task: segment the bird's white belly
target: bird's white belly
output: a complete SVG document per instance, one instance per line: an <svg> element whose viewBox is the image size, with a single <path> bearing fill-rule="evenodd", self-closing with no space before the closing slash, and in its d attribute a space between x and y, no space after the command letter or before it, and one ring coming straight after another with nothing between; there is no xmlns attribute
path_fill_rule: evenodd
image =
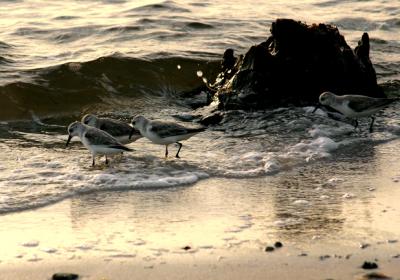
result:
<svg viewBox="0 0 400 280"><path fill-rule="evenodd" d="M336 109L341 112L341 113L347 117L352 118L356 118L367 117L372 115L382 109L380 108L372 108L364 111L358 112L351 109L346 105L341 108L334 108Z"/></svg>
<svg viewBox="0 0 400 280"><path fill-rule="evenodd" d="M143 136L135 134L130 138L129 139L129 135L125 135L116 137L114 137L116 140L122 144L128 144L133 142L137 140Z"/></svg>
<svg viewBox="0 0 400 280"><path fill-rule="evenodd" d="M157 144L163 145L167 145L181 141L189 138L195 134L197 133L192 133L181 135L176 135L163 138L160 137L155 133L147 130L146 137L154 143Z"/></svg>
<svg viewBox="0 0 400 280"><path fill-rule="evenodd" d="M162 138L160 137L155 133L148 131L146 133L146 137L151 141L156 144L164 145L168 145L169 144L174 143L174 141L172 141L166 138Z"/></svg>
<svg viewBox="0 0 400 280"><path fill-rule="evenodd" d="M89 142L86 138L87 137L83 137L81 140L83 144L91 153L94 156L99 154L102 155L115 154L123 152L123 150L109 147L110 146L104 145L94 145Z"/></svg>
<svg viewBox="0 0 400 280"><path fill-rule="evenodd" d="M91 145L87 139L85 138L87 137L82 137L81 140L82 144L90 151L92 155L95 155L96 154L93 150Z"/></svg>
<svg viewBox="0 0 400 280"><path fill-rule="evenodd" d="M165 139L169 141L171 141L171 143L179 142L180 141L189 139L191 137L197 133L190 133L188 134L180 135L176 136L166 137Z"/></svg>
<svg viewBox="0 0 400 280"><path fill-rule="evenodd" d="M92 145L91 148L95 155L96 154L100 154L104 155L115 154L123 152L123 150L109 147L110 146L102 145Z"/></svg>

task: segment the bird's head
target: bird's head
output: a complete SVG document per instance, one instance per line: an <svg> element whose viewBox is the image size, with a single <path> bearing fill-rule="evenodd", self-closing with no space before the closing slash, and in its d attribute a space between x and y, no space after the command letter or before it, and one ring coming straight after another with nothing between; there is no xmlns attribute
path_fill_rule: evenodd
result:
<svg viewBox="0 0 400 280"><path fill-rule="evenodd" d="M96 127L97 122L98 118L95 115L91 114L87 114L82 117L81 121L83 124L91 126Z"/></svg>
<svg viewBox="0 0 400 280"><path fill-rule="evenodd" d="M329 106L334 103L335 99L336 99L336 95L332 93L327 91L328 92L323 92L319 97L319 101L322 105Z"/></svg>
<svg viewBox="0 0 400 280"><path fill-rule="evenodd" d="M70 142L73 136L78 136L81 132L83 128L83 124L77 121L75 121L69 125L67 130L69 135L66 145L67 147Z"/></svg>

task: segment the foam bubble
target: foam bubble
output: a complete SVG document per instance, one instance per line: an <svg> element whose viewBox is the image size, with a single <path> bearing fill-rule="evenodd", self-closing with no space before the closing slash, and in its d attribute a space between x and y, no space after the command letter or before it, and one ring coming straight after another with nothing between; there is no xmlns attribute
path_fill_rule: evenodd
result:
<svg viewBox="0 0 400 280"><path fill-rule="evenodd" d="M274 174L280 171L282 167L278 160L274 158L271 158L267 160L264 166L264 170L266 174Z"/></svg>
<svg viewBox="0 0 400 280"><path fill-rule="evenodd" d="M57 249L53 248L43 248L42 251L50 254L55 253L58 251Z"/></svg>
<svg viewBox="0 0 400 280"><path fill-rule="evenodd" d="M313 138L322 137L329 137L329 138L333 137L346 136L350 134L354 131L354 128L350 125L346 124L342 124L339 126L334 126L322 124L318 124L320 125L313 125L308 131L308 132Z"/></svg>
<svg viewBox="0 0 400 280"><path fill-rule="evenodd" d="M136 256L136 254L120 253L118 254L114 254L109 256L109 257L114 258L135 258Z"/></svg>
<svg viewBox="0 0 400 280"><path fill-rule="evenodd" d="M89 244L82 244L75 247L75 248L85 251L89 250L93 248L93 246Z"/></svg>
<svg viewBox="0 0 400 280"><path fill-rule="evenodd" d="M303 219L299 218L286 218L288 219L279 220L275 221L274 224L276 226L281 227L297 225L302 223L303 221Z"/></svg>
<svg viewBox="0 0 400 280"><path fill-rule="evenodd" d="M285 156L292 157L304 158L306 162L317 159L322 158L329 157L331 152L336 150L340 145L333 140L327 137L319 137L311 141L303 141L291 147Z"/></svg>
<svg viewBox="0 0 400 280"><path fill-rule="evenodd" d="M298 205L309 205L310 203L309 201L300 199L299 200L295 200L293 203L293 204Z"/></svg>
<svg viewBox="0 0 400 280"><path fill-rule="evenodd" d="M332 187L336 186L341 183L345 181L344 180L343 178L334 177L329 179L328 179L326 183L325 182L324 186Z"/></svg>
<svg viewBox="0 0 400 280"><path fill-rule="evenodd" d="M21 244L22 246L27 247L36 247L38 246L40 242L36 240L30 240L32 241L28 241Z"/></svg>
<svg viewBox="0 0 400 280"><path fill-rule="evenodd" d="M348 199L354 198L356 196L352 193L345 193L345 195L344 193L342 197Z"/></svg>

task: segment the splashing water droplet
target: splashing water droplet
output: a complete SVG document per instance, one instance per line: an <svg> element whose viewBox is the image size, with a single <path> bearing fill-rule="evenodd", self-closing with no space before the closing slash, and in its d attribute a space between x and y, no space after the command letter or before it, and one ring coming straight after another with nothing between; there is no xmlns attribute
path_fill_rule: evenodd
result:
<svg viewBox="0 0 400 280"><path fill-rule="evenodd" d="M179 70L181 69L181 65L178 64L177 67L178 71Z"/></svg>
<svg viewBox="0 0 400 280"><path fill-rule="evenodd" d="M200 77L204 76L203 75L203 72L200 70L197 71L197 76Z"/></svg>

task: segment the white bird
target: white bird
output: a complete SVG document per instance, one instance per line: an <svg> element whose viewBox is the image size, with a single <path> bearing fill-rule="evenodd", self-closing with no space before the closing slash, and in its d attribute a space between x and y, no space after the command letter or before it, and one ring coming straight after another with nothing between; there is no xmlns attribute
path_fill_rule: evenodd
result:
<svg viewBox="0 0 400 280"><path fill-rule="evenodd" d="M132 127L127 123L117 120L109 118L100 118L92 114L87 114L81 118L82 123L105 131L111 135L122 144L127 144L135 141L142 137L139 131L134 130L132 134Z"/></svg>
<svg viewBox="0 0 400 280"><path fill-rule="evenodd" d="M183 145L178 141L186 140L196 134L205 130L205 127L197 128L188 128L176 123L164 121L156 121L150 120L142 116L136 116L132 121L132 126L140 131L141 135L147 138L154 143L166 146L165 157L169 156L168 155L168 145L175 143L179 145L179 148L175 157L179 158L179 153Z"/></svg>
<svg viewBox="0 0 400 280"><path fill-rule="evenodd" d="M109 134L104 131L81 123L76 121L72 123L68 126L68 132L69 136L66 145L67 147L70 142L73 136L78 136L85 147L91 152L92 156L92 166L96 165L95 164L95 155L105 155L106 160L106 164L108 164L108 160L107 155L110 155L120 153L124 151L131 151L133 150L124 146Z"/></svg>
<svg viewBox="0 0 400 280"><path fill-rule="evenodd" d="M357 128L358 124L357 118L367 117L371 117L371 121L369 131L372 132L375 118L373 115L384 108L391 103L399 99L387 98L375 98L359 95L346 95L340 96L336 95L331 92L324 92L320 95L319 100L320 104L331 107L341 113L346 117L351 118L355 120L355 128ZM319 106L317 106L314 111L315 112Z"/></svg>

